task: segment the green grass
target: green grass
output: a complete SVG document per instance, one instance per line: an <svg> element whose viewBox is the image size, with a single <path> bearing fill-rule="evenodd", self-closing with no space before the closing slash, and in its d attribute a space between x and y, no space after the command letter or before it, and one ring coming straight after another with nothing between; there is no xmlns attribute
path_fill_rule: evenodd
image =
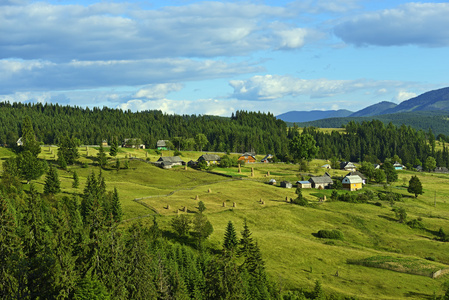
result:
<svg viewBox="0 0 449 300"><path fill-rule="evenodd" d="M405 195L402 201L394 205L406 208L408 220L421 218L426 230L414 229L397 222L389 202L374 199L367 204L356 204L340 202L319 202L319 198L325 195L329 201L331 190L303 189L303 195L311 204L306 207L292 205L284 200L295 197L295 188L287 189L265 184L270 179L295 181L310 174L321 175L326 171L319 167L325 163L324 159L310 162L310 172L299 173L297 164L246 164L239 175L237 168L214 168L216 172L236 176L230 178L182 167L164 170L142 161L130 160L129 169L114 170L115 158L109 158L109 167L102 171L109 191L117 186L125 218L124 227L138 217L146 224L150 224L155 210L159 213L159 224L163 229L170 230L170 219L186 207L190 216L197 212L198 198L206 204L205 214L215 228L209 239L209 246L220 249L227 222L232 221L239 233L243 228L243 223L246 219L265 260L268 275L284 289L312 288L316 280L320 280L326 291L341 293L361 299L421 299L442 293L442 285L448 277L433 279L428 277L378 268L368 268L361 265L347 264L348 260L362 261L372 257L388 257L398 259L403 266L419 270L437 266L442 269L449 267L448 244L438 241L435 234L441 226L445 232L449 232L449 175L399 171L399 181L386 189ZM63 192L59 196L82 193L87 176L93 171L98 175L99 169L95 164L96 149L80 148L80 162L88 164L88 168L83 168L81 164L69 166L68 171L58 170ZM117 156L123 162L129 156L156 161L159 156L152 150L122 149ZM411 197L404 187L404 178L407 185L411 176L418 174L425 192L417 198ZM344 240L321 239L314 236L321 229L342 231ZM40 156L54 163L56 149L44 147ZM183 160L197 159L201 152L183 152ZM71 188L73 171L79 174L80 188ZM376 192L385 190L381 184L365 187ZM13 154L0 147L1 160ZM43 190L44 175L36 183L37 188ZM331 175L342 175L347 172L331 169ZM424 260L431 255L435 262ZM174 155L169 151L163 151L163 155ZM251 168L254 168L255 177L251 177ZM372 205L376 202L381 202L382 206ZM142 198L139 203L133 200Z"/></svg>

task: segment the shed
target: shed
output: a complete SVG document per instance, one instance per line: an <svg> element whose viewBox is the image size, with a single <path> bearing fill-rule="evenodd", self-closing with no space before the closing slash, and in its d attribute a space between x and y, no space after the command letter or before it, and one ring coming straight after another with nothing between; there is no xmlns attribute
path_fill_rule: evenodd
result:
<svg viewBox="0 0 449 300"><path fill-rule="evenodd" d="M333 182L331 177L327 176L321 176L317 177L312 177L308 180L311 184L312 188L318 188L316 189L323 188L321 189L329 188L332 186Z"/></svg>
<svg viewBox="0 0 449 300"><path fill-rule="evenodd" d="M292 188L292 183L291 183L287 181L282 181L280 184L281 187L288 188Z"/></svg>
<svg viewBox="0 0 449 300"><path fill-rule="evenodd" d="M357 175L353 175L351 176L347 176L343 178L342 182L343 188L347 189L351 191L354 191L362 189L363 181L361 177Z"/></svg>
<svg viewBox="0 0 449 300"><path fill-rule="evenodd" d="M327 169L332 169L331 165L330 164L326 164L320 167Z"/></svg>
<svg viewBox="0 0 449 300"><path fill-rule="evenodd" d="M273 155L269 154L268 154L260 161L264 163L269 163L270 161L273 157Z"/></svg>
<svg viewBox="0 0 449 300"><path fill-rule="evenodd" d="M274 179L270 179L268 183L268 184L275 185L276 185L276 180Z"/></svg>

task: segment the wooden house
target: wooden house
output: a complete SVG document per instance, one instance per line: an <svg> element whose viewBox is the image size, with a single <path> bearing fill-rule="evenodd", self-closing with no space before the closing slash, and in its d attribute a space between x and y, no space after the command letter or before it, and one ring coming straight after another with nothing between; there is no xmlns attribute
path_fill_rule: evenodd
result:
<svg viewBox="0 0 449 300"><path fill-rule="evenodd" d="M293 184L287 181L282 181L280 184L281 187L288 188L292 188L293 185L291 185Z"/></svg>
<svg viewBox="0 0 449 300"><path fill-rule="evenodd" d="M246 163L254 163L256 162L255 155L256 154L245 152L247 153L242 154L238 159L240 161L244 161Z"/></svg>
<svg viewBox="0 0 449 300"><path fill-rule="evenodd" d="M276 180L274 179L270 179L268 183L268 184L272 185L276 185Z"/></svg>
<svg viewBox="0 0 449 300"><path fill-rule="evenodd" d="M177 165L185 165L186 163L178 156L168 156L166 157L160 157L157 162L162 168L167 169Z"/></svg>
<svg viewBox="0 0 449 300"><path fill-rule="evenodd" d="M159 140L158 139L157 144L156 146L158 150L168 150L167 143L166 145L167 140Z"/></svg>
<svg viewBox="0 0 449 300"><path fill-rule="evenodd" d="M208 166L212 164L219 164L221 160L220 156L219 156L215 154L204 154L198 158L198 162L204 161L206 162Z"/></svg>
<svg viewBox="0 0 449 300"><path fill-rule="evenodd" d="M107 140L103 140L102 142L102 146L105 147L109 146L108 145L108 144Z"/></svg>
<svg viewBox="0 0 449 300"><path fill-rule="evenodd" d="M362 179L362 183L365 184L366 184L367 177L360 172L358 171L354 171L356 172L350 172L347 174L345 175L348 176L352 176L356 175L360 177Z"/></svg>
<svg viewBox="0 0 449 300"><path fill-rule="evenodd" d="M348 189L350 191L356 191L362 189L363 182L361 177L357 175L353 175L351 176L347 176L343 178L342 183L344 189Z"/></svg>
<svg viewBox="0 0 449 300"><path fill-rule="evenodd" d="M351 162L341 162L340 164L340 168L341 170L350 171L356 171L356 166Z"/></svg>
<svg viewBox="0 0 449 300"><path fill-rule="evenodd" d="M296 183L298 187L303 188L312 188L312 185L310 181L297 181Z"/></svg>
<svg viewBox="0 0 449 300"><path fill-rule="evenodd" d="M309 180L309 181L311 184L312 188L320 189L324 189L329 188L332 186L333 182L332 178L328 176L324 176L311 177Z"/></svg>
<svg viewBox="0 0 449 300"><path fill-rule="evenodd" d="M405 166L398 162L395 162L393 165L394 169L397 170L401 170L405 169Z"/></svg>
<svg viewBox="0 0 449 300"><path fill-rule="evenodd" d="M273 155L269 154L268 154L260 161L264 163L269 163L270 161L273 157Z"/></svg>
<svg viewBox="0 0 449 300"><path fill-rule="evenodd" d="M122 146L124 148L132 148L141 149L145 149L145 144L142 144L140 139L136 138L126 138L123 143Z"/></svg>

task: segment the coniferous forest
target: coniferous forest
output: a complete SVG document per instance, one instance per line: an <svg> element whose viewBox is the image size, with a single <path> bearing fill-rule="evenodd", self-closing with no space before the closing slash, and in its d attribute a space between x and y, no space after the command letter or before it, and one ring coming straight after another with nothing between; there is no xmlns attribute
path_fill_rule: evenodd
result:
<svg viewBox="0 0 449 300"><path fill-rule="evenodd" d="M186 151L195 148L194 138L199 134L205 134L208 143L200 146L207 151L272 153L281 161L294 162L316 158L373 163L396 160L410 166L421 165L431 170L431 165L449 167L449 158L445 136L439 136L438 144L432 131L424 132L405 126L398 127L375 120L361 123L349 122L343 131L324 132L312 127L301 130L295 126L288 128L284 122L269 114L238 111L229 118L205 116L187 116L167 115L157 111L133 112L110 109L91 109L45 104L1 104L0 105L0 144L14 146L17 155L4 161L0 190L0 299L307 299L319 299L323 293L319 281L312 292L298 291L285 293L266 274L264 261L257 243L251 236L251 230L247 223L240 229L229 223L225 232L222 249L208 249L202 243L214 229L202 212L206 207L200 205L200 213L188 220L181 215L173 218L171 225L177 238L167 239L154 218L151 228L134 221L130 226L121 226L122 214L119 196L117 189L107 192L106 183L101 171L97 174L93 171L88 178L82 194L54 197L60 190L56 165L37 159L41 149L40 144L59 144L58 164L62 169L76 161L78 153L71 153L77 143L98 144L105 139L116 141L131 137L140 139L150 148L154 148L158 139L173 140L173 146ZM24 193L21 186L45 174L46 178L43 193L38 193L33 182ZM194 247L185 242L189 233L195 241ZM78 185L77 174L73 172L73 186ZM15 147L20 136L24 146ZM309 152L297 150L311 146Z"/></svg>

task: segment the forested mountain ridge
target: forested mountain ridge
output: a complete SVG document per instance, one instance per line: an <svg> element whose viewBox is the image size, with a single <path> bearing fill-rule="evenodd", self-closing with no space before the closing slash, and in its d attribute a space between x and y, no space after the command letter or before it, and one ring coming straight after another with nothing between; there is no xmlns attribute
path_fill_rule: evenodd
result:
<svg viewBox="0 0 449 300"><path fill-rule="evenodd" d="M427 92L418 96L402 102L395 107L384 111L382 114L390 114L402 112L430 111L444 111L449 112L449 87L439 89Z"/></svg>
<svg viewBox="0 0 449 300"><path fill-rule="evenodd" d="M133 112L107 108L86 108L63 106L56 104L44 104L0 103L0 144L14 145L20 136L22 123L25 116L32 118L37 140L45 144L57 144L64 135L76 137L82 144L91 145L98 145L105 139L109 141L116 137L120 142L127 138L139 138L147 147L154 148L158 140L166 139L171 140L178 138L186 145L182 148L187 150L194 147L193 138L200 133L207 137L208 143L203 149L207 151L234 152L252 151L258 153L282 153L287 151L287 125L281 120L277 120L272 114L238 111L229 118L197 115L168 115L158 111Z"/></svg>
<svg viewBox="0 0 449 300"><path fill-rule="evenodd" d="M382 101L382 102L369 106L350 115L349 117L366 117L378 115L383 114L383 112L389 109L393 108L397 106L395 103L386 101Z"/></svg>

